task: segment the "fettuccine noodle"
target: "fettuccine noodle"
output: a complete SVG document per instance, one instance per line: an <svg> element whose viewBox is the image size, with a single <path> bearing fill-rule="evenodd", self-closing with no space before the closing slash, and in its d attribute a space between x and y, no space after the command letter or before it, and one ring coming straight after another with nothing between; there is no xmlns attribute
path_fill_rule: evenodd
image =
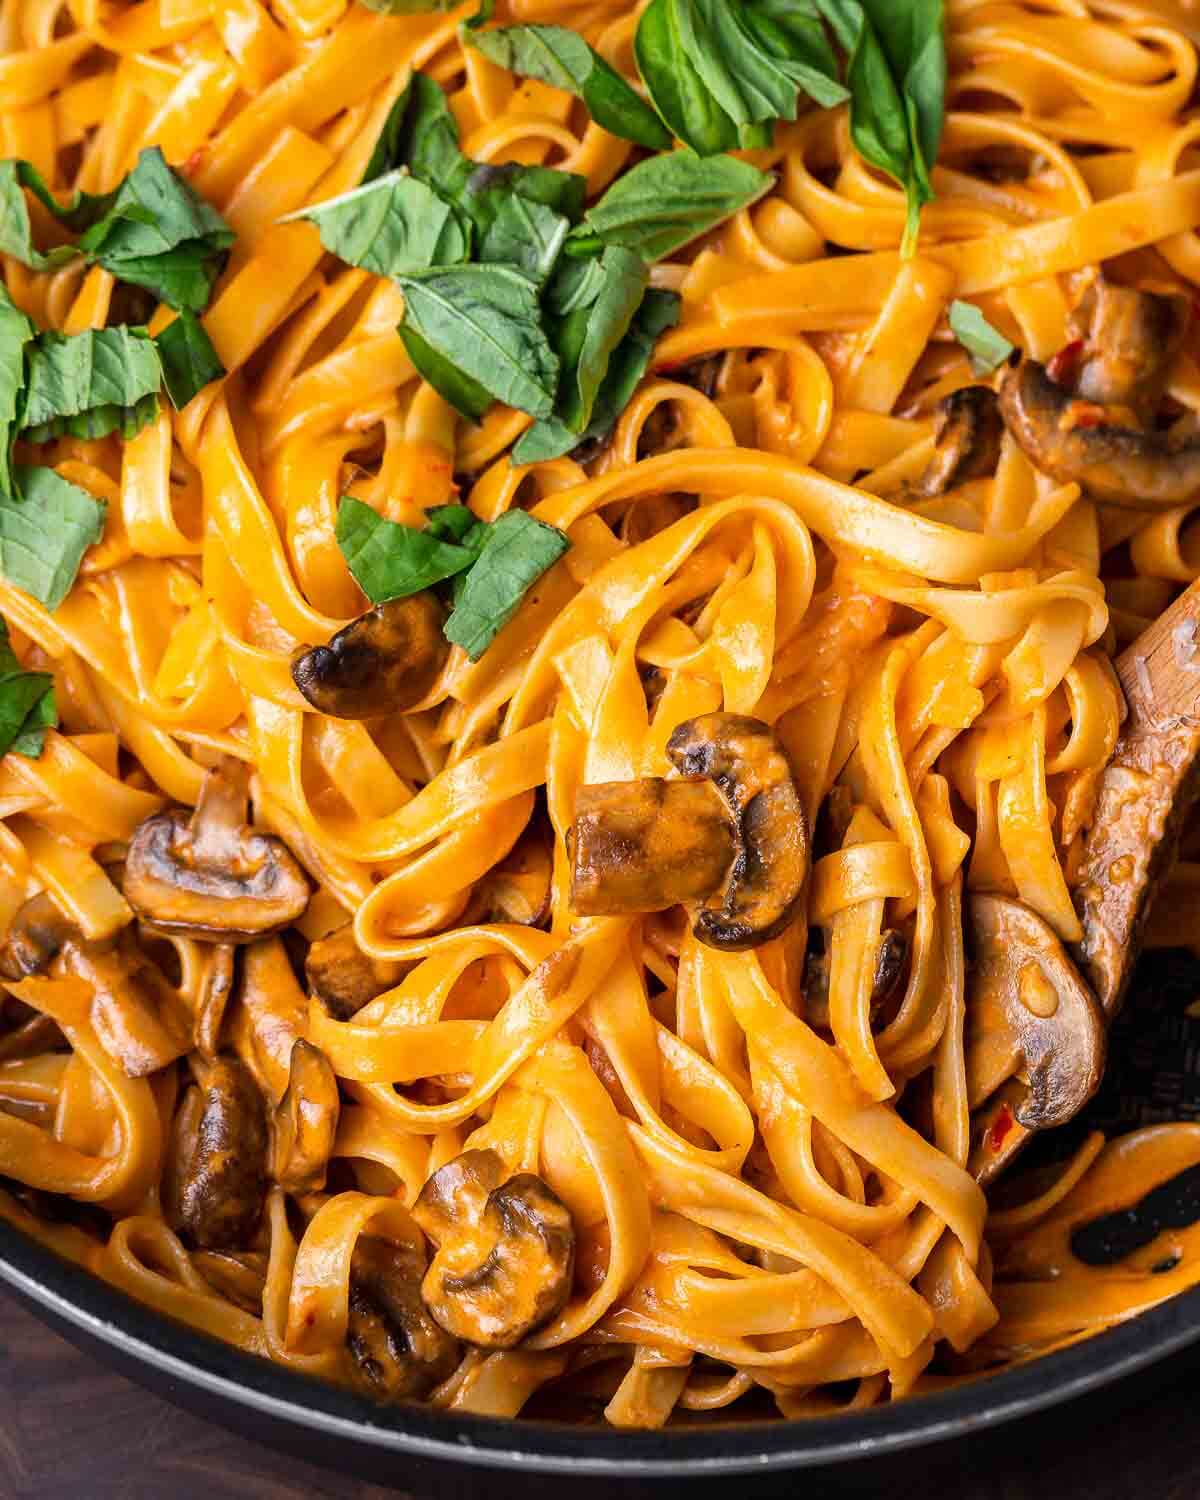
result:
<svg viewBox="0 0 1200 1500"><path fill-rule="evenodd" d="M238 238L203 321L228 375L128 440L58 438L38 459L107 504L106 531L56 612L0 578L0 606L23 665L53 673L61 722L41 757L0 760L0 930L40 891L96 946L125 934L167 978L160 1028L190 1038L228 959L204 937L154 935L123 895L119 863L140 824L170 804L195 805L210 766L246 766L254 824L283 839L314 888L295 927L241 948L220 1039L275 1110L298 1037L322 1052L337 1078L341 1108L323 1189L273 1189L255 1231L223 1257L189 1242L167 1212L173 1120L202 1057L185 1038L166 1065L134 1077L115 1057L94 978L58 972L8 982L10 1022L47 1017L41 1042L0 1060L0 1166L5 1216L146 1304L245 1350L343 1383L363 1384L348 1336L355 1246L368 1235L425 1255L413 1208L429 1176L467 1150L491 1148L509 1173L534 1173L568 1210L576 1241L571 1295L515 1349L462 1348L428 1396L441 1407L505 1415L590 1400L621 1426L768 1399L787 1417L826 1410L844 1381L861 1407L1096 1332L1200 1278L1200 1258L1151 1278L1152 1251L1119 1275L1079 1269L1069 1230L1199 1160L1193 1125L1087 1147L1032 1204L992 1211L978 1179L983 1140L971 1074L963 904L983 890L1018 898L1068 944L1082 935L1069 888L1073 858L1124 711L1110 659L1200 573L1196 505L1120 510L1040 472L1007 432L993 470L925 494L939 402L977 379L945 321L953 299L968 299L1019 349L1044 362L1070 342L1072 311L1099 272L1125 284L1200 289L1200 161L1196 46L1184 20L1134 0L950 0L946 128L915 258L899 257L904 197L854 153L845 109L806 109L750 159L777 177L769 195L653 269L652 284L680 292L683 314L601 450L514 468L507 451L529 419L499 404L473 426L421 380L395 332L404 301L394 284L325 254L313 225L279 218L353 187L409 70L423 70L447 92L468 157L556 166L582 175L593 198L637 158L566 93L507 73L458 40L472 7L393 18L342 0L6 0L0 15L1 154L30 159L58 192L111 190L151 143L225 216ZM567 839L580 786L667 776L676 725L722 711L763 721L788 755L815 854L799 917L761 947L722 952L697 940L683 910L578 916ZM404 525L459 497L484 521L524 508L571 541L478 662L453 649L428 696L408 711L357 722L314 712L289 671L296 651L325 642L367 607L334 538L343 491ZM108 322L115 282L101 267L33 271L6 257L8 292L39 327L76 332ZM307 991L288 957L351 921L357 946L392 977L358 1013L338 1016ZM568 23L631 81L635 11L614 1L507 0L503 19ZM875 956L886 933L904 934L904 979L888 1005L873 1000ZM1168 387L1182 414L1200 414L1199 345L1188 336ZM829 960L824 1006L806 983L806 949ZM47 1193L87 1207L56 1222L40 1215Z"/></svg>

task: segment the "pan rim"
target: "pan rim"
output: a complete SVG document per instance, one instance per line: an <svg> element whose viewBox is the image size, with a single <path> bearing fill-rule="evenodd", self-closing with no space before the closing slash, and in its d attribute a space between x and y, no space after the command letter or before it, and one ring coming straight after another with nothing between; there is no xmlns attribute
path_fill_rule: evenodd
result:
<svg viewBox="0 0 1200 1500"><path fill-rule="evenodd" d="M366 1398L244 1352L152 1310L0 1220L0 1280L35 1308L116 1354L217 1399L324 1438L395 1454L499 1470L617 1478L706 1477L770 1470L802 1470L880 1457L968 1435L1056 1406L1117 1381L1200 1340L1200 1287L1193 1288L1089 1340L962 1386L859 1412L795 1421L718 1422L654 1432L616 1432L607 1428L437 1412L418 1406L377 1407Z"/></svg>

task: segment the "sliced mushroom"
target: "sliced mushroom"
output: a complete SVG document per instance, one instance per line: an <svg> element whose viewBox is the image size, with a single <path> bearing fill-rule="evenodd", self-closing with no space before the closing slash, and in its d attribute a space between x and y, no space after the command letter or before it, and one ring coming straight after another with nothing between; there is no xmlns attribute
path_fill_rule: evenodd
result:
<svg viewBox="0 0 1200 1500"><path fill-rule="evenodd" d="M90 1018L103 1047L130 1077L147 1076L168 1065L188 1050L176 994L160 969L140 950L131 932L125 931L116 939L90 943L44 891L23 904L15 914L0 955L0 974L12 980L38 973L79 978L92 987ZM49 1018L34 1017L23 1026L21 1041L10 1035L0 1047L0 1056L15 1057L40 1038L50 1047L62 1036Z"/></svg>
<svg viewBox="0 0 1200 1500"><path fill-rule="evenodd" d="M222 943L212 945L196 1005L193 1027L193 1036L196 1049L208 1059L214 1059L219 1049L222 1024L234 986L236 949L233 944Z"/></svg>
<svg viewBox="0 0 1200 1500"><path fill-rule="evenodd" d="M895 929L888 929L881 934L878 947L870 1003L872 1017L882 1010L897 994L904 978L908 955L908 942L904 935ZM806 956L804 978L805 1019L810 1025L826 1030L830 1028L829 1002L830 954L809 952Z"/></svg>
<svg viewBox="0 0 1200 1500"><path fill-rule="evenodd" d="M152 816L139 826L131 843L126 865L124 896L139 915L161 931L224 943L245 943L297 920L307 906L311 888L300 866L281 840L247 826L246 769L228 757L223 765L207 774L195 812L177 807Z"/></svg>
<svg viewBox="0 0 1200 1500"><path fill-rule="evenodd" d="M359 1371L372 1394L381 1399L422 1398L452 1373L460 1359L459 1342L432 1319L422 1299L420 1286L425 1267L421 1253L375 1236L364 1235L357 1240L351 1262L347 1345Z"/></svg>
<svg viewBox="0 0 1200 1500"><path fill-rule="evenodd" d="M359 720L407 710L427 696L436 681L450 649L442 629L446 615L442 605L430 591L379 604L335 634L328 644L300 651L292 661L292 676L300 692L316 710L331 717Z"/></svg>
<svg viewBox="0 0 1200 1500"><path fill-rule="evenodd" d="M288 1085L294 1043L306 1033L310 1005L297 979L284 944L277 936L247 946L243 951L236 1000L228 1029L233 1050L245 1065L272 1108L281 1101Z"/></svg>
<svg viewBox="0 0 1200 1500"><path fill-rule="evenodd" d="M373 999L398 983L406 967L397 961L376 959L362 952L354 938L354 922L349 922L311 945L306 957L305 972L310 989L322 1002L336 1020L348 1020Z"/></svg>
<svg viewBox="0 0 1200 1500"><path fill-rule="evenodd" d="M241 1249L250 1241L262 1215L267 1183L267 1124L264 1103L248 1071L234 1058L222 1057L203 1068L200 1084L187 1089L176 1112L163 1210L174 1227L202 1249Z"/></svg>
<svg viewBox="0 0 1200 1500"><path fill-rule="evenodd" d="M968 983L966 1059L969 1102L974 1110L1015 1076L1025 1087L1013 1110L1016 1122L1028 1131L1051 1128L1071 1120L1098 1088L1105 1061L1105 1028L1099 1006L1049 925L1021 902L999 895L976 893L965 906L971 964Z"/></svg>
<svg viewBox="0 0 1200 1500"><path fill-rule="evenodd" d="M476 885L470 905L461 920L464 926L473 923L504 923L534 926L542 925L549 916L553 870L554 832L548 818L539 810L507 856Z"/></svg>
<svg viewBox="0 0 1200 1500"><path fill-rule="evenodd" d="M1003 426L996 394L988 385L970 385L955 391L939 402L936 413L934 453L924 472L913 487L917 494L927 497L937 497L970 479L988 476L994 471L998 459Z"/></svg>
<svg viewBox="0 0 1200 1500"><path fill-rule="evenodd" d="M779 933L793 919L809 869L808 828L785 754L768 725L752 718L716 712L679 724L668 741L667 754L687 781L645 780L580 787L571 842L573 866L572 906L582 915L661 910L682 901L705 901L693 920L693 932L701 942L728 951L757 946Z"/></svg>
<svg viewBox="0 0 1200 1500"><path fill-rule="evenodd" d="M1191 421L1156 427L1154 408L1164 390L1171 363L1186 331L1190 310L1186 298L1120 288L1099 280L1080 305L1079 318L1087 333L1077 349L1069 345L1049 368L1026 356L1004 374L1000 387L1001 412L1008 429L1037 468L1062 482L1078 482L1093 498L1136 510L1155 510L1183 503L1200 487L1200 434Z"/></svg>
<svg viewBox="0 0 1200 1500"><path fill-rule="evenodd" d="M333 1148L340 1111L340 1100L336 1076L325 1054L302 1037L293 1043L288 1086L272 1118L271 1176L288 1192L299 1194L319 1191L324 1188L328 1164Z"/></svg>
<svg viewBox="0 0 1200 1500"><path fill-rule="evenodd" d="M463 1341L487 1348L510 1348L561 1312L571 1290L576 1234L569 1210L543 1180L530 1172L506 1178L503 1160L492 1150L469 1150L442 1166L425 1184L413 1208L413 1216L438 1249L422 1281L421 1294L433 1318L444 1329Z"/></svg>

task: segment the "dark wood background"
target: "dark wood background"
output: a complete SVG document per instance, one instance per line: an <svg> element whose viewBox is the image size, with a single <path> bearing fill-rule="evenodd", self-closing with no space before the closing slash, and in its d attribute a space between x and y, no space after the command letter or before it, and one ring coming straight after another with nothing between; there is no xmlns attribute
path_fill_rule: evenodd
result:
<svg viewBox="0 0 1200 1500"><path fill-rule="evenodd" d="M350 1479L268 1451L174 1407L69 1346L10 1298L0 1293L0 1494L6 1497L37 1496L41 1500L295 1500L395 1500L402 1492ZM937 1461L900 1473L887 1486L889 1500L1161 1500L1196 1500L1200 1493L1200 1448L1197 1407L1200 1396L1200 1362L1185 1360L1126 1389L1120 1411L1080 1408L1071 1419L1053 1415L938 1452ZM751 1500L759 1492L753 1480L730 1479L725 1492L731 1500ZM794 1493L820 1499L833 1491L797 1480ZM474 1485L454 1486L455 1497L470 1500ZM662 1496L681 1493L664 1482ZM522 1483L514 1478L510 1493L519 1495Z"/></svg>

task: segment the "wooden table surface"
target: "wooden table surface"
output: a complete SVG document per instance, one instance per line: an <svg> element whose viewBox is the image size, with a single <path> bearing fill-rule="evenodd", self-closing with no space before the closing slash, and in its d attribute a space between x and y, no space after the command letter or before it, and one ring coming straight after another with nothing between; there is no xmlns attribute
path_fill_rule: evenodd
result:
<svg viewBox="0 0 1200 1500"><path fill-rule="evenodd" d="M270 1452L177 1409L69 1346L5 1294L0 1293L0 1496L38 1496L40 1500L303 1500L395 1500L400 1492L349 1479ZM1141 1379L1120 1415L1068 1423L1052 1421L1013 1426L945 1453L934 1471L903 1478L889 1488L889 1500L1145 1500L1195 1500L1200 1494L1200 1444L1197 1440L1196 1409L1200 1394L1200 1365L1187 1360L1166 1373L1166 1382ZM729 1480L729 1500L753 1500L754 1481ZM455 1487L455 1496L469 1500L474 1486ZM664 1483L661 1493L668 1500L673 1490Z"/></svg>

